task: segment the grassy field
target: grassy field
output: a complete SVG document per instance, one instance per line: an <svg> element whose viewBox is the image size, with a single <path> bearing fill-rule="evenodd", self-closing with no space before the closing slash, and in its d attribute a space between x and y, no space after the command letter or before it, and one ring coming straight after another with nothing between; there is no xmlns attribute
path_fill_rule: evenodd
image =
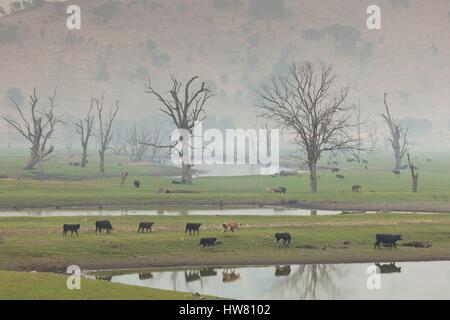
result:
<svg viewBox="0 0 450 320"><path fill-rule="evenodd" d="M186 293L124 285L101 281L81 279L81 290L68 290L66 286L67 276L48 273L35 273L0 271L0 281L1 285L0 294L0 300L101 300L195 300L200 298L189 293ZM206 299L211 299L212 297L205 296Z"/></svg>
<svg viewBox="0 0 450 320"><path fill-rule="evenodd" d="M143 217L133 216L109 217L115 229L111 235L95 235L94 228L96 217L83 218L79 217L61 218L0 218L0 225L0 270L53 271L65 272L67 266L74 264L86 269L136 268L147 267L205 265L280 264L342 262L429 260L450 259L450 214L419 215L415 214L386 214L346 214L334 216L300 217L285 216L267 217L238 216L231 218L243 224L242 229L230 236L222 235L219 225L230 218L222 216L165 216ZM401 233L405 242L414 241L429 241L433 246L428 249L401 247L397 250L373 250L374 237L376 233ZM184 235L184 226L186 222L202 222L201 237L217 237L223 243L214 248L198 249L199 236ZM274 232L290 232L295 240L290 247L276 246L273 239ZM80 237L62 237L62 223L78 223L82 225ZM136 234L138 222L143 220L155 221L155 232L150 234ZM313 245L320 249L301 249L300 245ZM344 245L344 241L349 241L351 245Z"/></svg>
<svg viewBox="0 0 450 320"><path fill-rule="evenodd" d="M420 154L414 163L420 168L419 192L414 195L411 191L409 171L404 171L400 177L396 177L391 173L392 162L386 154L383 158L369 158L369 168L365 171L362 164L347 164L344 159L339 159L341 172L347 178L343 181L338 181L335 176L326 169L322 173L319 182L319 193L313 195L309 191L308 173L287 177L242 176L238 177L202 177L195 179L192 186L171 185L172 178L166 177L178 174L178 169L170 167L147 164L135 164L127 162L125 157L110 157L108 163L105 177L100 177L95 159L91 161L88 168L67 167L67 162L72 161L67 155L60 155L46 164L44 180L36 171L25 172L20 169L26 157L25 153L8 155L3 154L0 158L0 177L5 177L0 182L0 207L5 209L33 207L98 206L192 203L192 204L215 203L222 200L228 203L275 203L285 200L294 199L311 203L318 207L325 205L329 208L348 209L352 207L347 204L358 204L358 209L378 209L382 208L407 211L412 210L424 211L433 210L450 212L450 173L446 155L435 155L431 164L425 161L430 155ZM264 193L267 187L285 186L288 190L286 195ZM130 176L125 187L120 189L120 174L123 170L128 171ZM363 186L362 193L351 193L352 184L359 184ZM132 183L136 178L142 182L142 189L133 188ZM169 189L175 193L158 193L159 189ZM328 161L323 160L321 165L326 166Z"/></svg>

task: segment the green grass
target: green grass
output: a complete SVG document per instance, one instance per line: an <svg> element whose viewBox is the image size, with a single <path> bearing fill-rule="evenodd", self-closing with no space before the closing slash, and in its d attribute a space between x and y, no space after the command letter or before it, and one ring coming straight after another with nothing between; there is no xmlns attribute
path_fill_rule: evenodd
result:
<svg viewBox="0 0 450 320"><path fill-rule="evenodd" d="M245 176L241 177L206 177L195 179L192 186L172 185L171 178L161 176L178 174L177 168L164 167L148 164L129 164L124 157L109 157L106 177L100 177L95 159L85 168L68 167L66 163L74 160L64 155L60 155L46 164L45 179L41 179L35 171L25 172L20 169L23 161L27 158L25 153L11 155L3 154L0 158L0 176L20 178L0 180L0 208L23 207L91 206L152 204L163 203L216 203L220 200L238 203L264 202L275 203L285 199L292 199L328 203L353 203L379 206L392 204L403 205L425 211L434 208L450 208L450 175L446 155L434 155L431 165L424 160L430 155L421 155L416 162L420 169L419 192L415 194L411 192L409 173L405 170L399 179L391 173L392 164L386 154L384 158L370 158L369 170L364 170L361 164L347 164L344 159L339 159L341 171L346 177L345 181L337 181L334 174L323 170L319 183L319 193L313 194L309 192L309 180L307 172L298 176L284 177ZM264 193L267 187L285 186L288 190L286 195ZM124 189L120 188L120 173L123 169L131 174ZM166 194L157 192L162 189L189 191L194 193L180 193ZM362 184L363 192L355 194L351 192L352 184ZM142 182L142 189L133 189L132 182L136 178ZM322 160L322 165L326 165L326 161Z"/></svg>
<svg viewBox="0 0 450 320"><path fill-rule="evenodd" d="M371 261L433 260L450 259L450 214L433 215L387 214L353 214L333 216L303 217L281 216L271 217L253 216L240 216L231 218L243 224L242 229L230 236L222 235L219 225L231 217L219 216L164 216L146 217L126 216L109 218L115 229L111 235L94 235L94 224L97 217L89 217L87 221L80 217L60 218L0 218L0 232L3 242L0 246L0 270L22 270L57 271L64 272L67 266L74 264L86 269L137 268L192 265L275 264ZM397 250L373 250L374 237L376 233L401 233L406 241L429 241L433 246L429 249L420 249L401 247ZM184 223L189 222L202 222L201 237L216 237L224 243L214 248L198 249L199 236L184 235ZM274 245L273 235L277 232L290 232L294 240L293 245L287 248ZM81 223L82 227L80 237L62 237L62 223ZM155 232L150 234L136 234L138 221L150 220L155 222ZM325 246L327 250L308 250L296 248L303 244L311 244L321 247ZM347 249L343 245L343 241L351 241Z"/></svg>
<svg viewBox="0 0 450 320"><path fill-rule="evenodd" d="M1 285L0 296L0 300L107 300L189 300L200 299L191 294L179 292L156 289L145 288L133 286L111 283L106 281L81 279L81 290L69 290L66 285L67 277L68 276L48 273L36 273L22 272L0 271L0 281ZM210 299L213 297L204 297Z"/></svg>

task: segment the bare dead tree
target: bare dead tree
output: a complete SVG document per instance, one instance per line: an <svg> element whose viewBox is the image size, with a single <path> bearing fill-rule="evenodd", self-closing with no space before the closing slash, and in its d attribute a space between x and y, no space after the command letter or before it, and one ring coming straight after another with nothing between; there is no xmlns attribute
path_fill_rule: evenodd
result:
<svg viewBox="0 0 450 320"><path fill-rule="evenodd" d="M345 104L349 88L342 88L338 91L334 91L336 77L332 72L331 66L321 65L319 73L315 72L312 63L304 62L299 64L293 63L287 75L274 77L269 85L262 86L258 92L263 101L257 105L261 117L277 121L285 128L294 132L295 136L295 142L301 152L305 154L310 173L310 190L315 194L318 190L318 173L317 164L323 153L328 152L334 154L342 152L348 153L354 151L357 147L357 141L352 137L351 132L354 124L350 123L352 107Z"/></svg>
<svg viewBox="0 0 450 320"><path fill-rule="evenodd" d="M143 127L139 127L135 124L131 129L127 130L126 137L126 143L127 147L126 149L131 161L136 162L142 161L144 157L150 149L150 145L149 144L153 143L153 139L151 135L147 129Z"/></svg>
<svg viewBox="0 0 450 320"><path fill-rule="evenodd" d="M121 174L121 187L122 189L124 185L128 176L128 172L122 171Z"/></svg>
<svg viewBox="0 0 450 320"><path fill-rule="evenodd" d="M107 118L103 118L103 114L104 94L99 98L95 98L94 101L98 114L99 131L98 135L99 141L100 170L103 176L105 172L104 168L105 164L105 155L107 150L109 149L112 137L112 126L117 115L119 110L119 101L115 101L115 109L110 109L109 113Z"/></svg>
<svg viewBox="0 0 450 320"><path fill-rule="evenodd" d="M201 82L200 86L194 89L190 86L200 77L196 76L192 77L184 86L182 82L177 79L176 75L171 76L172 86L167 97L154 89L150 79L145 92L156 97L161 104L160 111L167 115L171 120L177 129L191 133L196 123L202 121L206 118L205 109L206 103L213 95L207 87L205 82ZM186 155L190 148L188 140L181 136L175 145L160 145L153 143L148 144L158 148L166 148L173 149L180 145L182 146L176 149L181 160L182 174L182 182L188 184L192 184L192 169L193 165Z"/></svg>
<svg viewBox="0 0 450 320"><path fill-rule="evenodd" d="M30 113L29 117L25 113L25 108L21 107L12 97L11 99L15 106L21 119L17 121L7 116L3 116L3 119L10 125L31 144L30 151L30 158L23 170L31 170L38 164L42 171L42 168L43 163L51 158L54 151L54 146L49 144L57 124L63 123L62 117L55 114L54 110L56 106L56 90L53 95L48 97L49 107L46 109L42 109L38 108L39 99L37 96L35 88L29 97Z"/></svg>
<svg viewBox="0 0 450 320"><path fill-rule="evenodd" d="M409 130L411 125L403 126L398 118L393 117L390 112L390 109L387 102L387 93L385 93L384 96L385 113L381 115L389 129L390 136L389 141L393 150L395 159L395 170L400 170L402 166L402 160L409 150L411 146L408 136Z"/></svg>
<svg viewBox="0 0 450 320"><path fill-rule="evenodd" d="M410 154L408 153L407 152L407 156L409 167L411 172L412 182L412 191L413 193L417 193L418 189L419 174L418 167L415 166L412 162L410 158Z"/></svg>
<svg viewBox="0 0 450 320"><path fill-rule="evenodd" d="M358 105L355 105L356 126L357 140L357 147L353 152L355 157L358 162L358 164L361 160L361 151L362 147L361 146L362 140L361 135L361 131L363 124L362 119L361 121L362 114L361 103L359 100Z"/></svg>
<svg viewBox="0 0 450 320"><path fill-rule="evenodd" d="M91 96L90 107L87 113L83 118L79 118L76 124L76 133L80 136L80 140L82 148L82 157L80 166L85 168L88 160L88 148L89 140L93 134L94 116L92 112L94 103L94 98Z"/></svg>
<svg viewBox="0 0 450 320"><path fill-rule="evenodd" d="M115 127L113 134L112 132L111 147L113 155L127 155L127 146L128 148L127 142L127 138L122 127Z"/></svg>
<svg viewBox="0 0 450 320"><path fill-rule="evenodd" d="M366 128L367 139L369 143L368 149L372 152L376 151L377 149L379 137L379 129L374 121L370 121L372 122L369 122Z"/></svg>

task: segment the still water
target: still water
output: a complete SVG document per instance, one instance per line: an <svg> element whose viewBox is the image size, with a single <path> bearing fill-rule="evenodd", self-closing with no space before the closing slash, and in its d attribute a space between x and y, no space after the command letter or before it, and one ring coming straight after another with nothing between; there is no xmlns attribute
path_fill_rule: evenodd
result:
<svg viewBox="0 0 450 320"><path fill-rule="evenodd" d="M117 274L113 276L103 276L96 279L131 285L204 294L235 299L271 299L275 300L286 299L292 300L303 299L450 299L450 261L442 262L422 262L367 264L332 264L253 267L220 268L208 267L161 271L148 271L139 273ZM371 266L379 278L380 289L369 290L367 284Z"/></svg>
<svg viewBox="0 0 450 320"><path fill-rule="evenodd" d="M257 216L261 215L265 216L278 215L310 216L321 215L331 215L340 214L342 211L320 210L311 210L283 207L246 208L227 208L221 209L217 208L189 209L170 208L164 209L138 209L120 210L114 209L90 210L40 210L18 211L0 211L0 217L48 217L93 216L125 216L129 215L142 216L166 215L170 216L185 215L252 215Z"/></svg>

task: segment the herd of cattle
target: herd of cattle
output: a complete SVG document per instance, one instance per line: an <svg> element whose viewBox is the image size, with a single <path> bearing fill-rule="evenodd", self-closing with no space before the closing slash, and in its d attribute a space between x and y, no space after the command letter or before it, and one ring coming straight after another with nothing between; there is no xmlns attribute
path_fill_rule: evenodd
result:
<svg viewBox="0 0 450 320"><path fill-rule="evenodd" d="M392 249L392 247L397 248L396 242L402 240L401 235L387 234L377 234L374 246L374 249L378 248L381 249L380 245L386 246ZM103 229L109 234L114 228L109 220L103 220L99 221L96 221L95 226L96 227L95 232L96 234L100 233L101 235ZM285 232L283 233L275 233L274 237L277 245L281 242L286 246L290 246L292 239L290 233ZM199 235L202 223L187 223L185 227L185 234L189 233L189 235ZM71 232L71 237L74 233L78 236L78 232L80 228L80 224L63 224L63 236L67 236L68 232ZM201 238L198 246L204 248L209 247L214 247L216 244L218 239L214 237L209 238ZM223 232L233 232L239 229L240 224L236 222L227 222L222 224ZM137 232L147 233L152 232L153 222L140 222L138 226Z"/></svg>

